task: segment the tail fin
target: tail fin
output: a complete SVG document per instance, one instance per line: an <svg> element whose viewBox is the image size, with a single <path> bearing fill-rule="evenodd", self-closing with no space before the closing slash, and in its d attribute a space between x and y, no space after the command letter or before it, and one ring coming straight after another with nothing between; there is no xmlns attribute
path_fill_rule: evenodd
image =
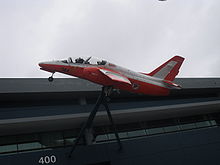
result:
<svg viewBox="0 0 220 165"><path fill-rule="evenodd" d="M179 69L181 66L184 60L184 58L179 56L175 56L169 60L154 70L150 73L148 75L152 76L166 80L171 81L173 81L178 73L179 73Z"/></svg>

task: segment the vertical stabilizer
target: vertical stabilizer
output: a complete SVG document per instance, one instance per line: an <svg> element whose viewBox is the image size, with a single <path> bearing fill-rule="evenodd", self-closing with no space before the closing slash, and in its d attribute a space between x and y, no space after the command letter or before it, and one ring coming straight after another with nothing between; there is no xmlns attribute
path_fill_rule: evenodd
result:
<svg viewBox="0 0 220 165"><path fill-rule="evenodd" d="M179 73L179 70L184 60L184 58L179 56L175 56L169 60L154 70L150 73L148 75L159 78L170 81L173 81L178 73Z"/></svg>

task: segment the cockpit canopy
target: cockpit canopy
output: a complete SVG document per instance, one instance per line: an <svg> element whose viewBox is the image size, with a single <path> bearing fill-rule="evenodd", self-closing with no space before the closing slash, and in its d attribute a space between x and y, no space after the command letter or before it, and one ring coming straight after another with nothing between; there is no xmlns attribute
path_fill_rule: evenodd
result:
<svg viewBox="0 0 220 165"><path fill-rule="evenodd" d="M80 57L74 59L74 60L70 57L69 56L68 60L62 60L63 63L71 64L72 63L84 64L99 65L104 65L108 62L107 61L98 59L99 58L93 57L84 58Z"/></svg>

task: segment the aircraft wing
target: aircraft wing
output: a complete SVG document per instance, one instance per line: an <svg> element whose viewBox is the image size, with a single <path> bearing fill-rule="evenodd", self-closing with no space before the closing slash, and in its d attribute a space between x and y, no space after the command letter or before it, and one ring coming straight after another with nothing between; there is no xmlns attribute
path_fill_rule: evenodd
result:
<svg viewBox="0 0 220 165"><path fill-rule="evenodd" d="M112 80L114 81L121 82L131 85L131 83L128 78L127 78L123 76L118 73L103 69L99 69L101 73L102 73L108 77Z"/></svg>

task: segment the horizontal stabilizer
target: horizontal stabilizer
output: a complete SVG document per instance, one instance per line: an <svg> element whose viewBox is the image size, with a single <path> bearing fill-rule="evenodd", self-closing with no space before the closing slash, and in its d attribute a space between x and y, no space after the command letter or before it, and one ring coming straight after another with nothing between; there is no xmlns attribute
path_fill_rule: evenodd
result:
<svg viewBox="0 0 220 165"><path fill-rule="evenodd" d="M123 76L118 73L113 72L108 70L103 69L99 69L101 72L112 80L114 81L121 82L129 84L131 84L131 83L127 78Z"/></svg>

